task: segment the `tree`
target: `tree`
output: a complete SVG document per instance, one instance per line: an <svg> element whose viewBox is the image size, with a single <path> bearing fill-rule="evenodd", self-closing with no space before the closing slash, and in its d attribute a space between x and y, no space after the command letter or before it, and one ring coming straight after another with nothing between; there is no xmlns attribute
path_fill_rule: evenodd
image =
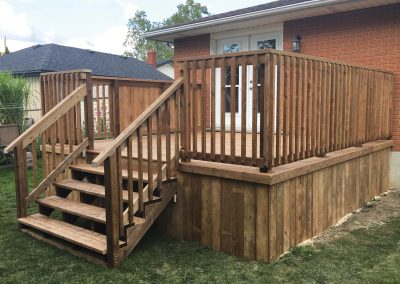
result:
<svg viewBox="0 0 400 284"><path fill-rule="evenodd" d="M5 55L10 53L10 52L8 48L6 41L6 35L4 38L4 53L1 55Z"/></svg>
<svg viewBox="0 0 400 284"><path fill-rule="evenodd" d="M199 3L195 3L194 0L186 0L186 4L181 4L177 6L178 11L168 18L161 22L153 22L148 19L145 11L137 11L134 16L128 20L128 31L124 46L128 47L132 50L124 52L126 56L132 56L141 60L146 60L148 50L154 50L157 55L157 60L173 59L173 49L163 42L148 40L143 37L144 33L151 30L184 22L190 21L201 18L201 17L210 15L206 6L204 6Z"/></svg>

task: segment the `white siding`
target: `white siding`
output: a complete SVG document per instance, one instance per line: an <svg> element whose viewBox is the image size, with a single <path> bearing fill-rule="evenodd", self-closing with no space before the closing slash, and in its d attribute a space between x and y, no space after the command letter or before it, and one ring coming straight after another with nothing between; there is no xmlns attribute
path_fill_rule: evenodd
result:
<svg viewBox="0 0 400 284"><path fill-rule="evenodd" d="M172 64L168 63L169 64L165 64L159 67L157 67L157 70L173 79L174 79L174 68Z"/></svg>
<svg viewBox="0 0 400 284"><path fill-rule="evenodd" d="M40 118L42 114L41 109L41 104L40 85L40 81L38 76L34 77L26 77L24 78L28 81L30 88L30 96L29 100L28 111L26 115L29 118L33 118L35 122Z"/></svg>

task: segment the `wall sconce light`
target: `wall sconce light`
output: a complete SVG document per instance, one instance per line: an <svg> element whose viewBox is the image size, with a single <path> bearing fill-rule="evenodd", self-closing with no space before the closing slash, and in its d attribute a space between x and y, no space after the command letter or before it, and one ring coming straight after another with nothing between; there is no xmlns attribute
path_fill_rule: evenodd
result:
<svg viewBox="0 0 400 284"><path fill-rule="evenodd" d="M292 44L292 51L294 52L298 52L300 51L300 47L301 37L297 35L298 36L293 37Z"/></svg>

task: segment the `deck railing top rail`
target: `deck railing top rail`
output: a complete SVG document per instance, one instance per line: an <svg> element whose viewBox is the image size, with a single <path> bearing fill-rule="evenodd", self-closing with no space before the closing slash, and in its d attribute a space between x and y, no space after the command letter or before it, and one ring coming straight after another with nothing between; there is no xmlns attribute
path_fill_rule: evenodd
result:
<svg viewBox="0 0 400 284"><path fill-rule="evenodd" d="M260 50L246 51L203 56L199 56L179 58L176 60L179 65L180 70L184 70L184 62L189 62L196 61L200 62L203 60L207 60L206 67L210 67L212 59L216 60L216 67L220 67L222 59L228 59L233 57L237 57L237 64L240 65L243 59L241 58L246 58L246 63L252 64L255 55L259 56L258 63L265 63L265 55L270 53L274 54L279 55L289 56L294 58L305 59L327 63L336 64L336 65L345 66L386 73L393 74L393 72L386 70L369 66L349 63L344 62L325 58L316 56L307 55L299 53L292 52L273 49L264 49Z"/></svg>

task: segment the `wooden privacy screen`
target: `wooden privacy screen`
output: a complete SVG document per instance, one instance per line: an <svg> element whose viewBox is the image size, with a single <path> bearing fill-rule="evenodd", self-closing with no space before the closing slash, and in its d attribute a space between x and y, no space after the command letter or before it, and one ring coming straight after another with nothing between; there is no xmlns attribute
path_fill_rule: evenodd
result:
<svg viewBox="0 0 400 284"><path fill-rule="evenodd" d="M391 138L392 97L394 90L394 77L392 73L360 66L350 65L319 58L275 50L262 50L194 58L183 60L179 63L184 82L184 118L188 130L182 140L184 158L198 159L255 166L261 166L262 170L314 156L324 156L326 153L380 139Z"/></svg>
<svg viewBox="0 0 400 284"><path fill-rule="evenodd" d="M114 138L141 114L156 98L160 96L163 92L172 82L168 81L143 80L137 79L115 78L110 78L97 76L93 76L93 98L94 116L95 138Z"/></svg>

